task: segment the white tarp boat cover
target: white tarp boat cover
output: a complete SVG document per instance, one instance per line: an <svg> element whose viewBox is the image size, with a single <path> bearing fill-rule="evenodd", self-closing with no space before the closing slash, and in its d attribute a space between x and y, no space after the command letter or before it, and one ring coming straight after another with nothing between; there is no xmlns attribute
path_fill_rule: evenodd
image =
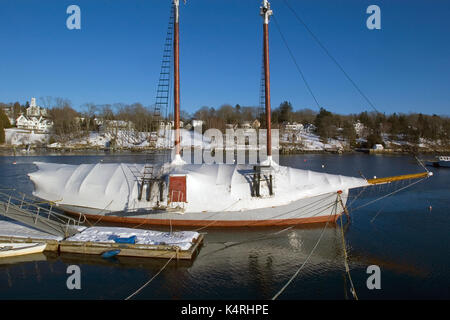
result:
<svg viewBox="0 0 450 320"><path fill-rule="evenodd" d="M169 174L186 175L186 194L187 202L184 207L186 212L200 212L239 211L283 205L304 198L334 192L341 190L345 192L350 189L369 185L367 181L361 178L329 174L281 166L275 166L272 171L274 186L274 196L251 197L251 178L252 166L248 165L207 164L199 165L188 165L165 167L165 172ZM98 209L109 212L135 210L141 208L150 208L155 205L145 200L145 195L138 201L138 178L131 167L143 172L144 164L105 163L73 165L35 162L39 170L28 174L35 187L34 196L61 204L72 205ZM262 180L261 193L269 193ZM157 197L155 189L155 202Z"/></svg>

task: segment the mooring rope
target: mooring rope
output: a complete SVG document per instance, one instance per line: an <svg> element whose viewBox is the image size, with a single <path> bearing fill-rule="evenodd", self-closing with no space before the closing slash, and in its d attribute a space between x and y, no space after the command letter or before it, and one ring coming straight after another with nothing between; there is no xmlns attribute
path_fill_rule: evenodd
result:
<svg viewBox="0 0 450 320"><path fill-rule="evenodd" d="M306 259L300 267L294 274L287 282L272 298L272 300L276 300L284 291L297 276L309 260L312 255L320 242L323 236L327 226L329 222L329 220L328 220L325 225L321 232L321 233L316 243L310 253L307 257ZM335 214L337 211L337 206L338 202L336 199L336 207ZM333 210L330 214L330 217L333 213Z"/></svg>
<svg viewBox="0 0 450 320"><path fill-rule="evenodd" d="M141 291L148 285L164 270L174 257L176 257L176 254L174 254L166 263L153 277L137 290L125 299L125 300L129 300Z"/></svg>
<svg viewBox="0 0 450 320"><path fill-rule="evenodd" d="M92 227L94 226L104 218L104 217L105 216L100 214L105 211L112 203L115 200L111 200L111 201L108 205L98 212L98 215L102 215L101 216L96 222L92 224L89 220L90 219L87 219L86 215L80 212L79 214L83 216L86 222Z"/></svg>
<svg viewBox="0 0 450 320"><path fill-rule="evenodd" d="M350 273L350 269L348 263L348 256L346 247L345 238L343 227L343 225L342 214L340 217L340 221L342 238L342 242L344 254L344 261L345 269L349 279L351 287L351 291L353 296L357 301L358 299L356 292Z"/></svg>
<svg viewBox="0 0 450 320"><path fill-rule="evenodd" d="M229 248L247 243L258 241L261 241L273 238L273 236L283 233L295 227L294 225L293 225L278 231L262 236L249 239L228 245L227 245L223 242L211 242L214 243L219 243L225 245L225 247L212 251L202 256L207 256L224 250Z"/></svg>
<svg viewBox="0 0 450 320"><path fill-rule="evenodd" d="M224 209L220 211L219 211L214 215L220 214L218 213L223 213L221 212L227 210L236 204L243 199L239 198L239 199ZM213 220L212 222L206 225L195 230L193 230L197 232L202 230L212 225L217 222L217 220Z"/></svg>

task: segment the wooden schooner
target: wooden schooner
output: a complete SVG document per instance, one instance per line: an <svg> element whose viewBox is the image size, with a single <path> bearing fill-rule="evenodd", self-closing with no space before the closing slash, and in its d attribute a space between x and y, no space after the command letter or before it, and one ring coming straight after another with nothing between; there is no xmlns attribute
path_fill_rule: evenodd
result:
<svg viewBox="0 0 450 320"><path fill-rule="evenodd" d="M181 159L180 136L179 18L179 0L173 0L174 19L173 24L174 109L175 155L173 161L160 165L153 164L150 171L148 164L87 164L75 165L44 163L35 163L39 171L28 174L35 187L34 195L48 201L53 201L68 214L85 216L89 220L125 224L139 224L177 226L251 227L258 226L291 225L335 221L344 211L350 189L358 188L404 180L430 177L430 172L391 177L368 179L323 173L280 166L272 159L269 50L269 23L272 12L268 1L264 0L260 9L263 22L265 111L267 130L267 158L258 165L222 164L187 164Z"/></svg>

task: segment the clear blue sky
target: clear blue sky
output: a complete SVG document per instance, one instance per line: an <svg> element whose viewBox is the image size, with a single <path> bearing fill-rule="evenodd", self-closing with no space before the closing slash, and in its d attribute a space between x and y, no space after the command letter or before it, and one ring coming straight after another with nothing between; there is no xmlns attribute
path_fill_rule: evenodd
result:
<svg viewBox="0 0 450 320"><path fill-rule="evenodd" d="M140 102L147 106L154 103L164 40L169 16L170 0L0 0L0 102L28 101L31 96L39 97L48 96L69 98L76 109L86 101L101 104L121 102L126 103ZM446 0L369 0L288 0L311 29L381 112L419 112L450 115L450 1ZM189 0L180 8L181 92L181 109L191 112L202 106L218 107L223 104L258 105L261 62L262 28L259 12L260 0ZM371 108L298 22L282 0L272 0L272 8L293 52L321 106L338 113L357 113ZM295 109L317 108L300 77L272 21L270 25L270 43L272 106L276 107L284 100L290 100ZM66 25L66 7L76 3L81 9L81 30L67 30ZM376 3L381 9L381 30L367 30L366 25L366 7Z"/></svg>

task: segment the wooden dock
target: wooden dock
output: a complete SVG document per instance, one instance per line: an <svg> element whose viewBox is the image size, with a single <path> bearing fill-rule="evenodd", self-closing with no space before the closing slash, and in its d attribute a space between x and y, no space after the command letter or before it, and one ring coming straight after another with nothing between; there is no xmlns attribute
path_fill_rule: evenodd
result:
<svg viewBox="0 0 450 320"><path fill-rule="evenodd" d="M121 243L99 242L89 242L46 239L3 236L0 235L0 242L8 242L23 243L38 242L47 244L45 251L49 251L61 253L70 253L96 255L100 255L106 251L115 250L121 250L116 256L155 258L183 260L193 260L197 255L203 242L203 235L200 234L189 250L181 250L178 246L170 245L129 244Z"/></svg>

